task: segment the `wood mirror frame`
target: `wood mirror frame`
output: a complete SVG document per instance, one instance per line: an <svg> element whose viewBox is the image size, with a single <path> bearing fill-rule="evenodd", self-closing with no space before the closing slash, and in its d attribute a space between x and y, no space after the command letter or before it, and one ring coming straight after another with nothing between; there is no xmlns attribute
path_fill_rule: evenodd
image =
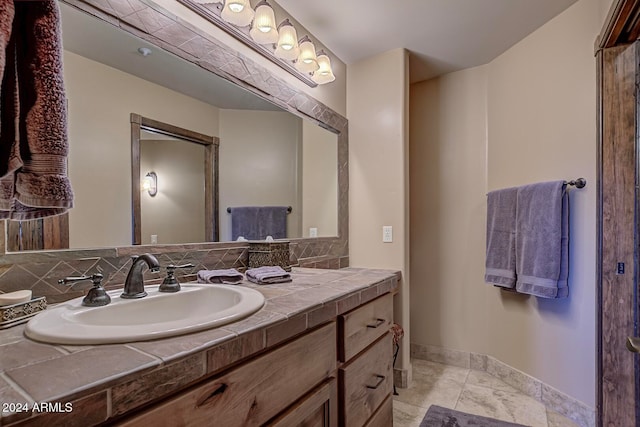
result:
<svg viewBox="0 0 640 427"><path fill-rule="evenodd" d="M219 183L218 176L219 138L203 134L147 118L132 112L130 116L131 128L131 186L132 206L132 245L140 245L142 241L142 222L140 184L140 149L141 131L144 130L176 138L189 143L194 143L204 146L204 172L205 176L204 195L205 211L204 215L205 227L205 242L219 242Z"/></svg>

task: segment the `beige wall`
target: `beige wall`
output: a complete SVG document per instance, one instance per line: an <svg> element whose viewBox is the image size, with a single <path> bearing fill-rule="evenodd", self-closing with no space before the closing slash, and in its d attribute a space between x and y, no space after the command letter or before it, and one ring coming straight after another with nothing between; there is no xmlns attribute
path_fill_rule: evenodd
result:
<svg viewBox="0 0 640 427"><path fill-rule="evenodd" d="M267 69L273 75L287 82L293 86L320 101L340 114L346 115L346 97L345 99L347 74L345 64L336 57L325 46L324 50L329 54L332 64L332 68L336 77L334 82L312 88L262 56L214 25L174 0L153 0L159 5L179 17L189 22L201 30L211 35L225 45L234 49ZM306 34L316 41L317 50L322 46L315 38L292 18L300 38ZM274 8L278 22L282 21L287 16L274 2ZM255 7L256 1L250 3Z"/></svg>
<svg viewBox="0 0 640 427"><path fill-rule="evenodd" d="M64 75L69 107L69 176L75 193L74 208L70 210L70 247L79 248L129 245L131 241L131 184L130 113L134 112L150 118L210 135L218 135L218 109L209 105L72 53L64 51Z"/></svg>
<svg viewBox="0 0 640 427"><path fill-rule="evenodd" d="M492 314L487 308L487 300L498 295L496 291L482 283L484 263L485 201L487 171L486 158L486 107L487 65L442 76L443 77L411 86L410 164L411 202L411 305L412 343L433 345L466 351L483 352L488 339L487 318ZM495 340L500 340L500 334L495 334Z"/></svg>
<svg viewBox="0 0 640 427"><path fill-rule="evenodd" d="M147 173L152 171L157 174L158 192L153 198L145 190L141 190L141 244L151 244L151 235L157 235L157 244L201 242L206 241L205 230L205 190L204 186L205 166L205 146L183 140L169 139L141 140L140 145L141 183Z"/></svg>
<svg viewBox="0 0 640 427"><path fill-rule="evenodd" d="M412 342L491 355L594 407L596 391L595 370L596 337L595 274L596 83L593 44L602 22L602 1L582 0L487 65L411 86L411 170ZM571 190L570 298L553 300L509 294L483 283L486 209L486 192L498 188L554 179L585 177L589 184L582 190Z"/></svg>
<svg viewBox="0 0 640 427"><path fill-rule="evenodd" d="M318 236L338 236L338 200L337 135L309 121L302 120L302 237L309 237L309 227L317 228Z"/></svg>
<svg viewBox="0 0 640 427"><path fill-rule="evenodd" d="M404 327L406 334L397 367L409 369L409 320L408 217L408 189L406 176L409 172L406 165L408 140L407 119L408 58L405 49L395 49L350 65L348 71L347 96L347 116L349 120L349 210L350 214L349 229L350 262L351 266L396 269L403 271L403 283L401 293L395 298L395 320ZM393 243L382 243L382 228L385 224L393 227Z"/></svg>
<svg viewBox="0 0 640 427"><path fill-rule="evenodd" d="M300 236L301 218L300 181L298 170L302 120L287 112L234 110L220 109L220 149L219 153L220 191L220 237L223 242L231 239L231 218L225 209L236 206L292 206L292 213L287 216L287 236Z"/></svg>

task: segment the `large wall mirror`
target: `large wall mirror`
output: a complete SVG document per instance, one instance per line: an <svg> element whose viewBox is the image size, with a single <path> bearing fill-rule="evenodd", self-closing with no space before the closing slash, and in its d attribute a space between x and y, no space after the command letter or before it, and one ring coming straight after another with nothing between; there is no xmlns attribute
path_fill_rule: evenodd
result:
<svg viewBox="0 0 640 427"><path fill-rule="evenodd" d="M287 227L287 238L337 237L347 229L341 222L339 210L346 214L346 169L338 159L346 157L346 147L340 155L340 141L346 141L346 129L336 128L300 108L277 105L207 70L162 49L76 7L85 5L82 0L69 0L61 3L64 56L64 73L69 109L69 174L75 193L74 207L68 213L68 227L61 227L69 236L64 240L71 249L120 247L135 244L163 244L231 240L229 207L274 205L291 206ZM197 185L192 182L174 190L174 195L190 195L204 203L206 208L193 208L193 221L202 221L195 234L183 227L185 210L165 208L170 226L157 224L144 212L153 210L144 198L140 200L140 212L137 218L134 191L144 194L136 178L152 168L149 162L182 164L185 160L172 159L171 150L157 133L141 134L141 140L149 140L140 145L140 166L131 162L131 113L193 133L214 137L219 143L218 177L216 181L218 203L213 207L213 188L205 188L206 178ZM178 181L161 175L158 180L160 186ZM168 206L180 204L182 198L166 201ZM20 248L20 244L14 244L8 250ZM202 151L202 159L210 155Z"/></svg>

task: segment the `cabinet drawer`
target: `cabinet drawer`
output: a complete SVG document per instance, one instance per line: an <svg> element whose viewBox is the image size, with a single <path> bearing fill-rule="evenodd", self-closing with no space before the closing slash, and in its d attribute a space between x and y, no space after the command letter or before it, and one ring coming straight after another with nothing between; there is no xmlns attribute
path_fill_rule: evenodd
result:
<svg viewBox="0 0 640 427"><path fill-rule="evenodd" d="M215 425L228 427L241 426L257 426L265 423L289 406L335 372L336 366L336 344L335 323L331 323L323 327L253 360L216 378L207 381L125 422L125 426L169 425L173 427L210 426L213 421Z"/></svg>
<svg viewBox="0 0 640 427"><path fill-rule="evenodd" d="M338 317L339 323L339 336L340 340L339 351L339 361L346 362L368 346L379 337L388 332L391 326L393 317L393 302L391 294L387 294L360 307L352 311Z"/></svg>
<svg viewBox="0 0 640 427"><path fill-rule="evenodd" d="M339 369L340 387L342 399L340 409L341 425L348 426L363 426L374 413L385 399L390 395L392 388L392 334L388 333L347 365Z"/></svg>
<svg viewBox="0 0 640 427"><path fill-rule="evenodd" d="M364 427L388 427L393 425L393 408L392 404L393 400L391 396L388 396Z"/></svg>
<svg viewBox="0 0 640 427"><path fill-rule="evenodd" d="M337 381L334 377L327 381L302 398L276 419L268 424L269 427L338 427L337 421L338 417L337 408L338 404L337 399Z"/></svg>

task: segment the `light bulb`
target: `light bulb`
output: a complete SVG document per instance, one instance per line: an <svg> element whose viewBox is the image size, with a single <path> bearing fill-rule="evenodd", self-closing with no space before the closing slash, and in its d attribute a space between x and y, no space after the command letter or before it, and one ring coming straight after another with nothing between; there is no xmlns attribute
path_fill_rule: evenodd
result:
<svg viewBox="0 0 640 427"><path fill-rule="evenodd" d="M311 73L316 71L319 67L317 60L316 55L315 47L309 38L306 35L299 43L300 54L298 59L296 63L296 68L300 71L306 73Z"/></svg>
<svg viewBox="0 0 640 427"><path fill-rule="evenodd" d="M273 10L266 0L261 0L256 6L255 15L250 33L251 38L257 43L262 44L275 44L278 40L278 32L276 28L275 17Z"/></svg>
<svg viewBox="0 0 640 427"><path fill-rule="evenodd" d="M245 6L243 1L230 1L229 4L229 8L232 12L239 13L243 10Z"/></svg>
<svg viewBox="0 0 640 427"><path fill-rule="evenodd" d="M329 83L335 80L335 77L332 71L330 60L329 56L322 50L318 52L317 61L319 69L313 73L312 79L319 84L324 84Z"/></svg>
<svg viewBox="0 0 640 427"><path fill-rule="evenodd" d="M229 0L224 6L221 13L221 17L223 20L239 27L243 27L251 24L254 16L254 12L249 3L248 0Z"/></svg>
<svg viewBox="0 0 640 427"><path fill-rule="evenodd" d="M274 54L280 58L293 61L298 58L299 52L297 34L295 27L290 23L289 19L285 19L278 27L279 37L277 45Z"/></svg>

